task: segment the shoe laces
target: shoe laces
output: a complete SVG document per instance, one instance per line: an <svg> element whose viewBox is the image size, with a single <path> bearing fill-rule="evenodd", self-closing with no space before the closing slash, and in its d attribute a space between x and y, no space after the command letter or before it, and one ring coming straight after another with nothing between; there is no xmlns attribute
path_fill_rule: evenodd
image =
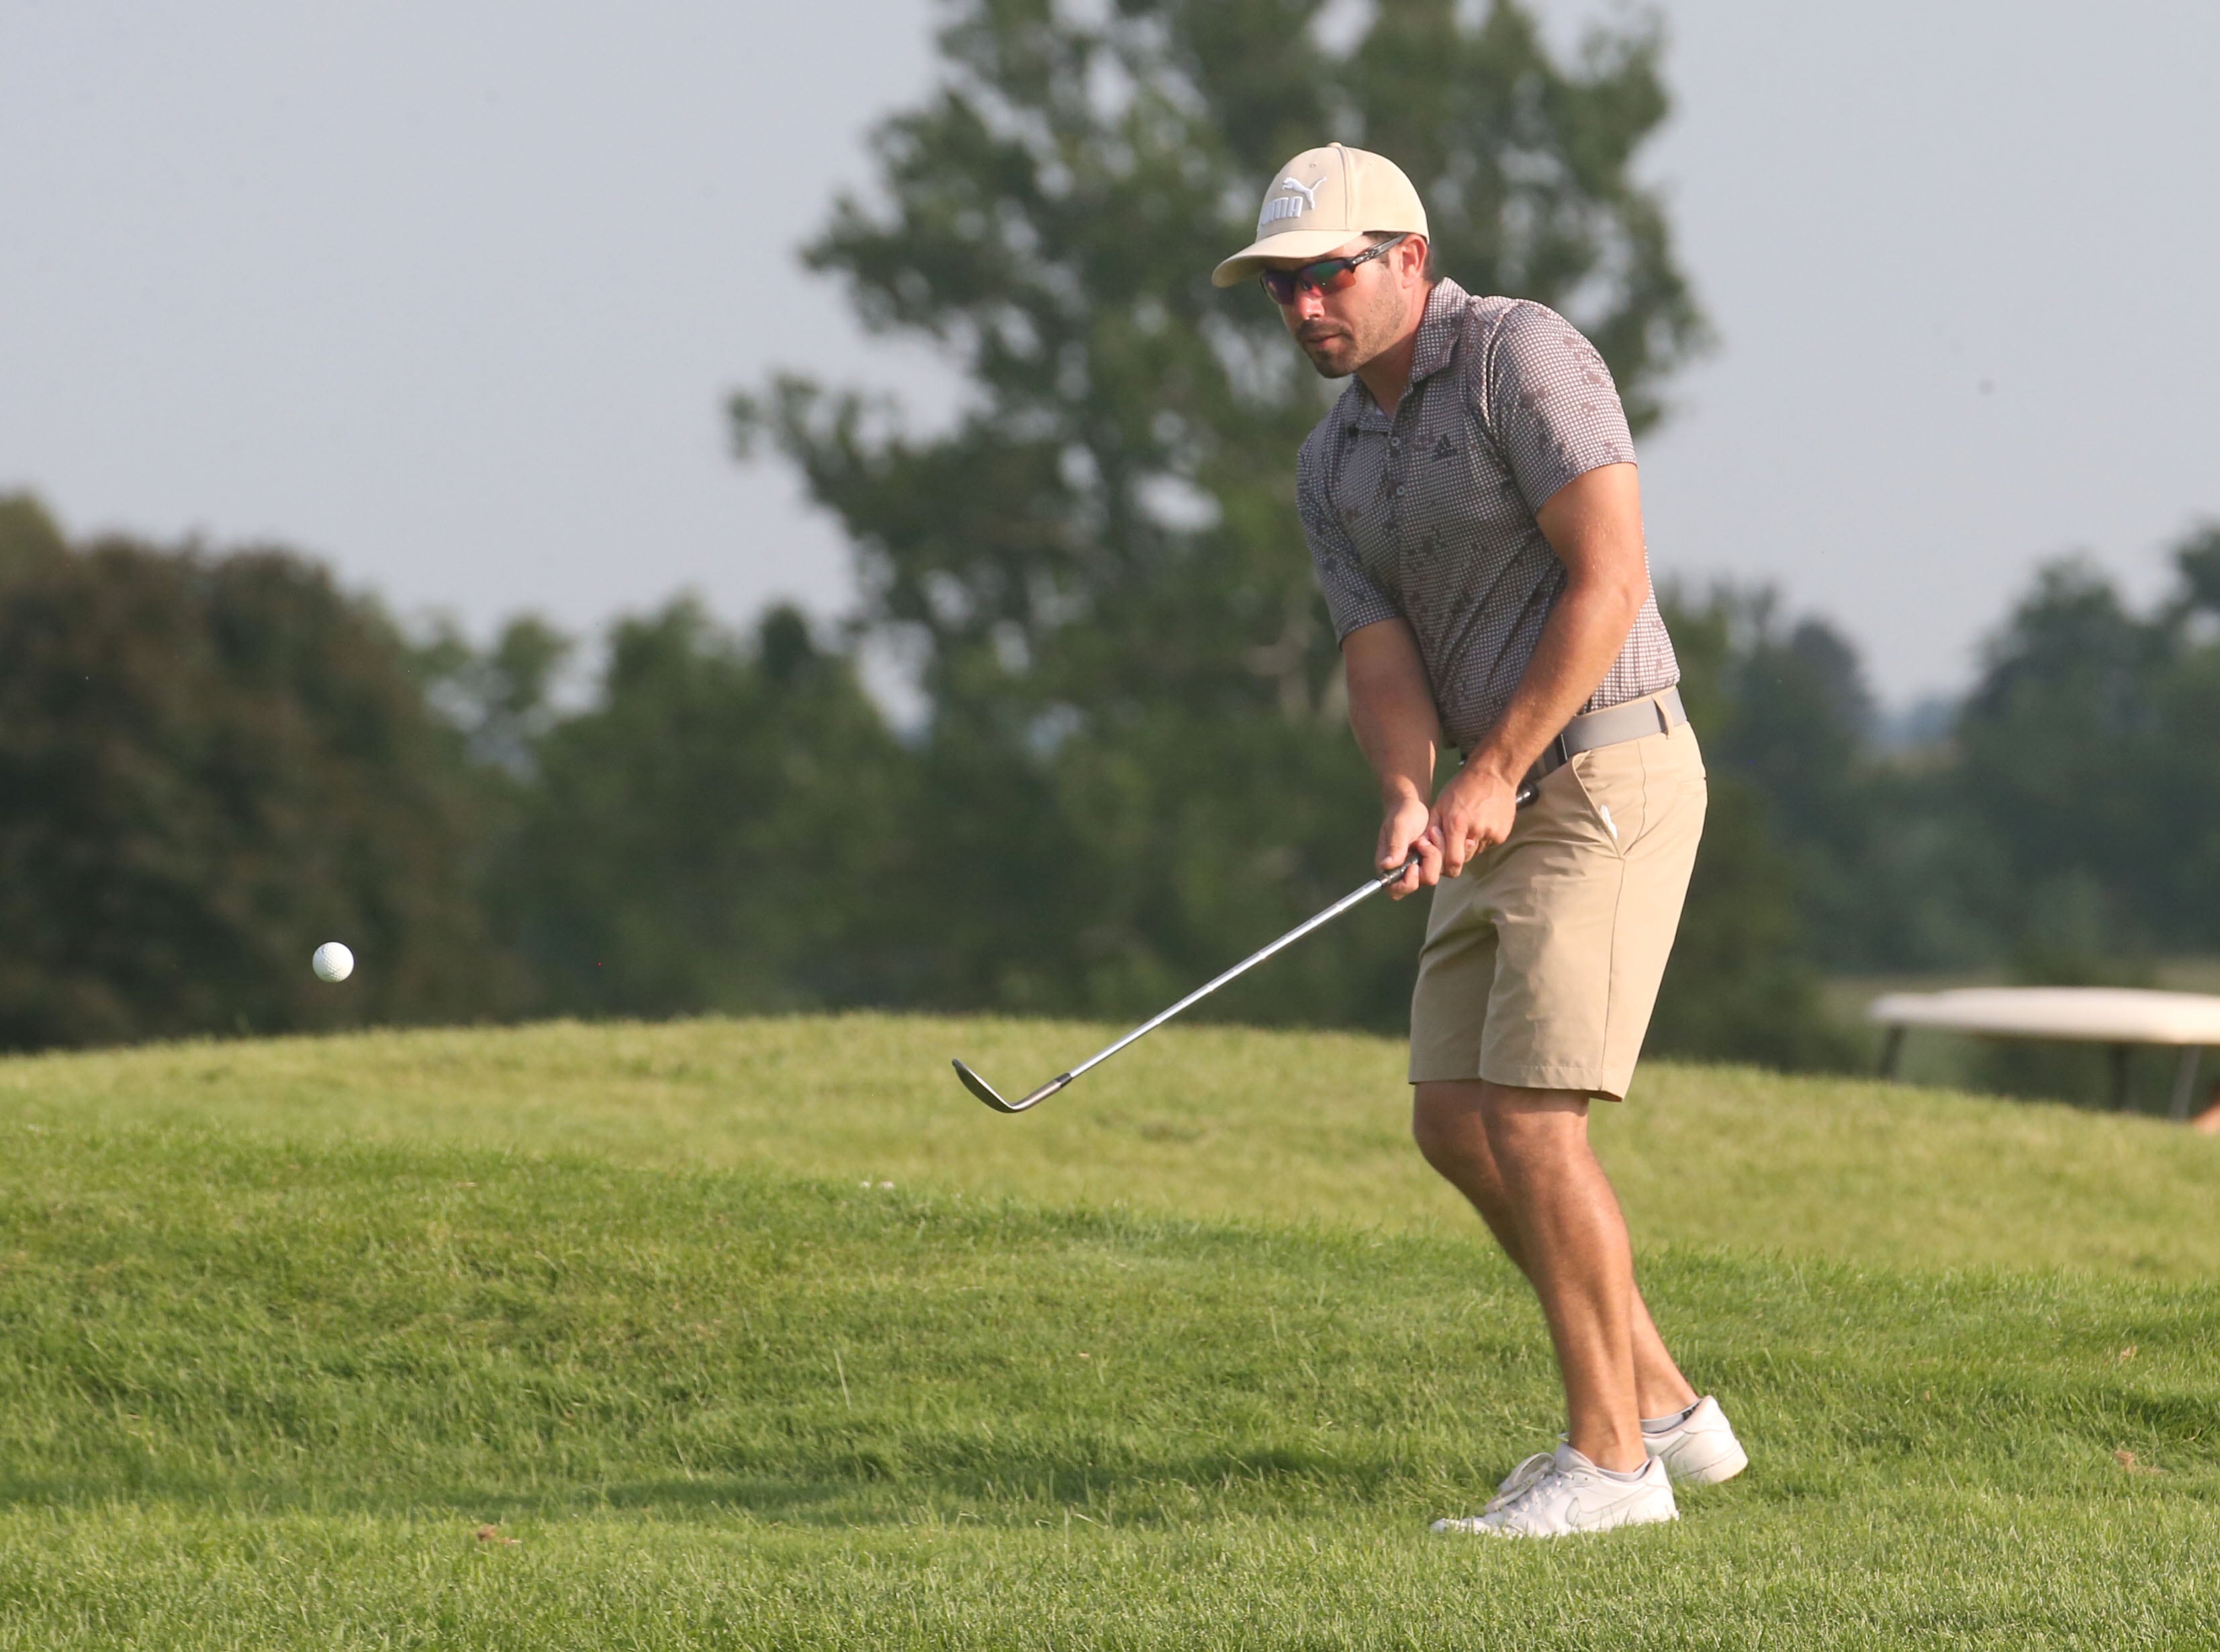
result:
<svg viewBox="0 0 2220 1652"><path fill-rule="evenodd" d="M1496 1513L1508 1508L1539 1484L1556 1466L1555 1453L1537 1453L1521 1462L1502 1482L1496 1493L1483 1508L1482 1514Z"/></svg>

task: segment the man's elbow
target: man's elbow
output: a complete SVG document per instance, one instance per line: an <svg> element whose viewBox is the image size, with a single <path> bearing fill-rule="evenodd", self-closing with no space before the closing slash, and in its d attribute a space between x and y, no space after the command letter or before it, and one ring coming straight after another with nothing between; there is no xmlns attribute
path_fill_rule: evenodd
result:
<svg viewBox="0 0 2220 1652"><path fill-rule="evenodd" d="M1600 616L1631 627L1651 594L1651 584L1646 567L1637 561L1632 567L1606 564L1574 572L1568 583L1572 589Z"/></svg>
<svg viewBox="0 0 2220 1652"><path fill-rule="evenodd" d="M1617 593L1618 604L1630 627L1651 596L1651 584L1646 566L1632 570L1621 577L1618 583Z"/></svg>

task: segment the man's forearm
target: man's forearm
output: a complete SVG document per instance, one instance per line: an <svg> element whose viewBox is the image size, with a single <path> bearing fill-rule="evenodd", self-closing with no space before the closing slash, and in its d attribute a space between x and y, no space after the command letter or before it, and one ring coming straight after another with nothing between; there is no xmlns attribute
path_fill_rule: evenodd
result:
<svg viewBox="0 0 2220 1652"><path fill-rule="evenodd" d="M1510 705L1467 763L1515 788L1548 744L1591 698L1622 651L1649 590L1641 522L1638 473L1632 463L1618 463L1589 471L1566 484L1537 512L1537 524L1567 571L1568 583L1555 602Z"/></svg>
<svg viewBox="0 0 2220 1652"><path fill-rule="evenodd" d="M1640 589L1600 570L1586 577L1575 577L1552 608L1534 653L1506 711L1468 760L1469 766L1481 766L1515 786L1525 776L1547 745L1582 708L1618 658L1647 594L1646 576Z"/></svg>
<svg viewBox="0 0 2220 1652"><path fill-rule="evenodd" d="M1373 706L1368 713L1357 694L1351 692L1351 725L1360 747L1376 777L1384 802L1412 797L1421 801L1429 801L1438 747L1438 723L1430 701L1421 710L1406 704L1387 708Z"/></svg>
<svg viewBox="0 0 2220 1652"><path fill-rule="evenodd" d="M1439 716L1415 641L1406 625L1398 620L1353 632L1344 645L1351 729L1380 785L1383 801L1430 800L1440 738Z"/></svg>

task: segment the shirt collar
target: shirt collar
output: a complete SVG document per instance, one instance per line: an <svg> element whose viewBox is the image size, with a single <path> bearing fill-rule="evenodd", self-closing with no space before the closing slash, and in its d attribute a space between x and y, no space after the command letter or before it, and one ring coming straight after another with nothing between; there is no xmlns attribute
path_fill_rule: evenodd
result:
<svg viewBox="0 0 2220 1652"><path fill-rule="evenodd" d="M1414 348L1411 381L1413 387L1447 365L1453 358L1458 334L1458 324L1469 296L1453 279L1444 277L1437 281L1430 294L1418 333Z"/></svg>
<svg viewBox="0 0 2220 1652"><path fill-rule="evenodd" d="M1414 343L1410 386L1412 390L1453 360L1459 335L1459 323L1470 296L1451 278L1439 278L1430 293ZM1344 423L1350 427L1370 421L1386 427L1387 419L1358 380L1352 377L1339 402Z"/></svg>

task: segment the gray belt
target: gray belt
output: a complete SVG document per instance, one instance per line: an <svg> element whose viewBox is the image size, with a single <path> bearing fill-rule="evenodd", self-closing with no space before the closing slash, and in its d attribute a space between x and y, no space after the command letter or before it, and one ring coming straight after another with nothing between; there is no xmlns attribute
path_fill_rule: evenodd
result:
<svg viewBox="0 0 2220 1652"><path fill-rule="evenodd" d="M1576 716L1544 750L1527 775L1527 784L1536 783L1581 752L1668 732L1689 720L1676 686L1640 699Z"/></svg>

